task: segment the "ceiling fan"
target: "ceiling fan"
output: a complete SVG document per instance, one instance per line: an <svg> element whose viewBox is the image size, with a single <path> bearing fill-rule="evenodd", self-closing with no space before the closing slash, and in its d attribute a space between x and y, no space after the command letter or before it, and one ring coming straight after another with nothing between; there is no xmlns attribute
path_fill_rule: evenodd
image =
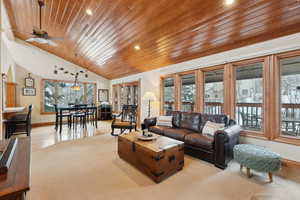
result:
<svg viewBox="0 0 300 200"><path fill-rule="evenodd" d="M47 32L42 29L42 9L45 5L44 1L42 0L38 0L39 10L39 28L37 27L33 27L33 32L29 34L33 35L33 37L27 39L26 41L29 42L36 42L42 44L47 44L52 46L56 46L58 45L54 42L52 41L57 40L63 40L63 38L58 38L49 36Z"/></svg>

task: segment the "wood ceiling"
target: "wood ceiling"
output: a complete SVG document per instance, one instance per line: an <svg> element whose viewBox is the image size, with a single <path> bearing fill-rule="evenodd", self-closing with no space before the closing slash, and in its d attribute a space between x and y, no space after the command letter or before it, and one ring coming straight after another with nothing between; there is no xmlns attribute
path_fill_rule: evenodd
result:
<svg viewBox="0 0 300 200"><path fill-rule="evenodd" d="M235 0L235 3L229 6L225 4L225 0L97 0L45 0L46 6L43 11L43 28L53 37L64 37L64 41L59 41L57 47L35 44L34 45L109 79L114 79L132 74L154 69L200 57L294 33L300 32L300 3L295 0ZM38 9L37 0L4 0L15 36L25 41L30 36L24 32L32 32L33 26L38 26ZM93 12L92 16L86 14L87 8ZM137 51L133 47L138 44L141 49Z"/></svg>

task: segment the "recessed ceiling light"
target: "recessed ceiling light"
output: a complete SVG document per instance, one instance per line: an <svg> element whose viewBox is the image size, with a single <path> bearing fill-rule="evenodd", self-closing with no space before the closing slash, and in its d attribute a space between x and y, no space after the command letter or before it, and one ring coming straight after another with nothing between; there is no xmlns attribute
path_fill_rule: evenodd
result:
<svg viewBox="0 0 300 200"><path fill-rule="evenodd" d="M87 9L86 12L88 15L92 16L93 14L92 10L91 9Z"/></svg>
<svg viewBox="0 0 300 200"><path fill-rule="evenodd" d="M226 0L226 5L230 5L234 3L234 0Z"/></svg>
<svg viewBox="0 0 300 200"><path fill-rule="evenodd" d="M136 50L140 50L142 48L138 45L135 45L134 48Z"/></svg>

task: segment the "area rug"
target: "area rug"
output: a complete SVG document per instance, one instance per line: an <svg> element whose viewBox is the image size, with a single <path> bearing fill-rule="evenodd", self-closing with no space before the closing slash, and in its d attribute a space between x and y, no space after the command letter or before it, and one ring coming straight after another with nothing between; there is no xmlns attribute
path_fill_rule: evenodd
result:
<svg viewBox="0 0 300 200"><path fill-rule="evenodd" d="M98 136L72 141L60 143L41 150L35 151L32 154L31 189L28 194L29 200L142 200L164 200L168 199L177 200L240 200L262 199L265 196L270 199L268 195L279 189L283 189L288 192L285 196L290 195L287 199L292 200L296 199L297 194L294 194L292 190L300 186L298 183L275 177L274 183L269 185L267 176L262 174L255 175L252 179L247 179L239 170L239 166L233 163L225 170L221 170L206 162L185 155L185 166L183 170L165 180L161 183L157 184L137 170L129 164L119 158L116 151L117 147L117 139L107 134ZM287 189L291 187L291 192Z"/></svg>

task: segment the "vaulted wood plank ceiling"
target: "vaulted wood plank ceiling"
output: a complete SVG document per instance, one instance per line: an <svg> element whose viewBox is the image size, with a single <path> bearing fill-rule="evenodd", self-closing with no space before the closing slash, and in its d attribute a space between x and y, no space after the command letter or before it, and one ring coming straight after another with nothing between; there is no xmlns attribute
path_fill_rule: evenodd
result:
<svg viewBox="0 0 300 200"><path fill-rule="evenodd" d="M300 2L296 0L235 0L233 4L227 5L225 0L100 0L44 0L46 6L43 10L43 28L52 36L65 38L55 47L33 43L38 47L105 77L111 79L158 68L199 57L208 55L298 32L300 31ZM32 32L33 26L38 26L38 7L37 0L4 0L15 36L25 41L30 36L26 32ZM92 15L87 14L87 8L91 11ZM133 47L141 48L137 50Z"/></svg>

